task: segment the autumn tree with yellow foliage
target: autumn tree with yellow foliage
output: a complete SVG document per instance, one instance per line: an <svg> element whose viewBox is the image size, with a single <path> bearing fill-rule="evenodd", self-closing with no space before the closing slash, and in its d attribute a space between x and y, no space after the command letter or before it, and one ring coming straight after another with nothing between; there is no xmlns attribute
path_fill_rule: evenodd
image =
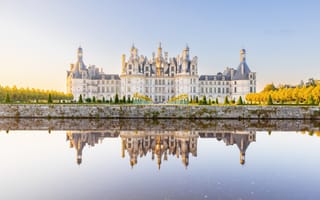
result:
<svg viewBox="0 0 320 200"><path fill-rule="evenodd" d="M273 84L269 84L265 86L264 90L259 93L251 93L246 95L246 100L248 103L255 104L268 104L269 96L273 99L273 104L301 104L318 105L320 101L320 84L306 86L296 87L282 87L276 88Z"/></svg>

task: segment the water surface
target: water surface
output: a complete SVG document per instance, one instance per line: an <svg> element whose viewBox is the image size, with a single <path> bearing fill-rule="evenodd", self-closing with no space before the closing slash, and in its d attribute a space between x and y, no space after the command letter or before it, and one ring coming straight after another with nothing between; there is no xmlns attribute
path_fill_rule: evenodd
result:
<svg viewBox="0 0 320 200"><path fill-rule="evenodd" d="M318 183L320 183L320 141L319 122L309 121L216 121L162 120L158 121L142 120L59 120L21 119L23 120L2 119L0 123L0 168L1 186L0 199L189 199L319 199Z"/></svg>

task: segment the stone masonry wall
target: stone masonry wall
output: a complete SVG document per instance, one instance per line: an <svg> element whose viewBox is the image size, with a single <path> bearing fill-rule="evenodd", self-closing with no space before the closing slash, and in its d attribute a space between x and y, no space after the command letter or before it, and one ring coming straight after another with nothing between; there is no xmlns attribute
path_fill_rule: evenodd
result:
<svg viewBox="0 0 320 200"><path fill-rule="evenodd" d="M134 118L157 119L165 118L188 119L320 119L320 106L237 106L196 106L174 105L106 105L104 104L98 105L64 104L0 104L0 117L21 118L97 118Z"/></svg>

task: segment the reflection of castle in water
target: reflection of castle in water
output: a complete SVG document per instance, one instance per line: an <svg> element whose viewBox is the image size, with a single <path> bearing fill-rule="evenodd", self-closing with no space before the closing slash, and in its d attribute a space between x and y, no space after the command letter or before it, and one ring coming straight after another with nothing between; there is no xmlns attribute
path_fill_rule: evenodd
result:
<svg viewBox="0 0 320 200"><path fill-rule="evenodd" d="M219 141L224 141L227 146L236 144L240 151L240 164L242 164L242 166L245 162L245 153L248 147L251 142L255 142L256 138L256 132L254 131L237 131L233 133L227 132L199 132L199 136L202 138L215 138Z"/></svg>
<svg viewBox="0 0 320 200"><path fill-rule="evenodd" d="M158 131L160 132L152 131L138 131L134 132L130 131L125 131L120 134L122 141L122 157L126 156L125 155L125 149L128 153L130 158L130 165L133 166L137 164L137 160L138 156L142 157L147 155L149 151L152 156L152 160L157 159L158 168L160 169L160 166L163 160L168 160L168 155L176 156L177 158L181 157L183 164L187 167L189 163L189 155L191 152L192 156L197 156L197 144L198 134L192 131Z"/></svg>
<svg viewBox="0 0 320 200"><path fill-rule="evenodd" d="M70 148L75 148L76 150L76 158L77 164L81 164L82 160L82 153L83 149L86 145L87 144L92 147L96 145L95 144L101 143L104 138L118 137L118 135L120 135L115 132L83 132L67 131L66 133L67 137L67 141L70 141Z"/></svg>
<svg viewBox="0 0 320 200"><path fill-rule="evenodd" d="M197 156L197 144L199 136L202 138L215 138L219 141L223 141L227 146L236 144L240 151L240 164L245 164L245 152L251 142L255 141L256 135L255 131L236 131L232 133L220 131L209 131L205 132L197 131L147 131L129 131L123 130L125 131L94 132L83 132L67 131L67 138L70 142L70 147L76 149L76 159L78 164L81 164L82 160L82 153L83 149L86 145L93 146L96 144L101 143L105 137L116 137L120 136L122 144L122 156L124 159L126 151L130 159L130 164L132 167L138 163L138 157L142 157L151 154L152 161L156 158L159 170L162 162L168 160L168 156L174 156L181 159L182 163L187 167L189 163L189 156L190 154L195 157Z"/></svg>

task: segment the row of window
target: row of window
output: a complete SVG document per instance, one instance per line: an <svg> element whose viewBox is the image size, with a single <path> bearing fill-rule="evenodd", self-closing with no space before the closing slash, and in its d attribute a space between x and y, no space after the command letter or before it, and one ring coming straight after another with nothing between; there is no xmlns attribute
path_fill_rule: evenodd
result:
<svg viewBox="0 0 320 200"><path fill-rule="evenodd" d="M118 84L121 82L118 80L109 80L111 81L107 80L99 80L95 81L89 80L90 81L83 80L83 84L87 84L85 83L92 84Z"/></svg>
<svg viewBox="0 0 320 200"><path fill-rule="evenodd" d="M227 85L231 84L227 81L226 82L224 81L207 81L203 82L205 81L200 81L200 84L203 85Z"/></svg>
<svg viewBox="0 0 320 200"><path fill-rule="evenodd" d="M201 88L201 93L216 93L220 94L220 93L224 94L225 93L229 93L229 88Z"/></svg>

